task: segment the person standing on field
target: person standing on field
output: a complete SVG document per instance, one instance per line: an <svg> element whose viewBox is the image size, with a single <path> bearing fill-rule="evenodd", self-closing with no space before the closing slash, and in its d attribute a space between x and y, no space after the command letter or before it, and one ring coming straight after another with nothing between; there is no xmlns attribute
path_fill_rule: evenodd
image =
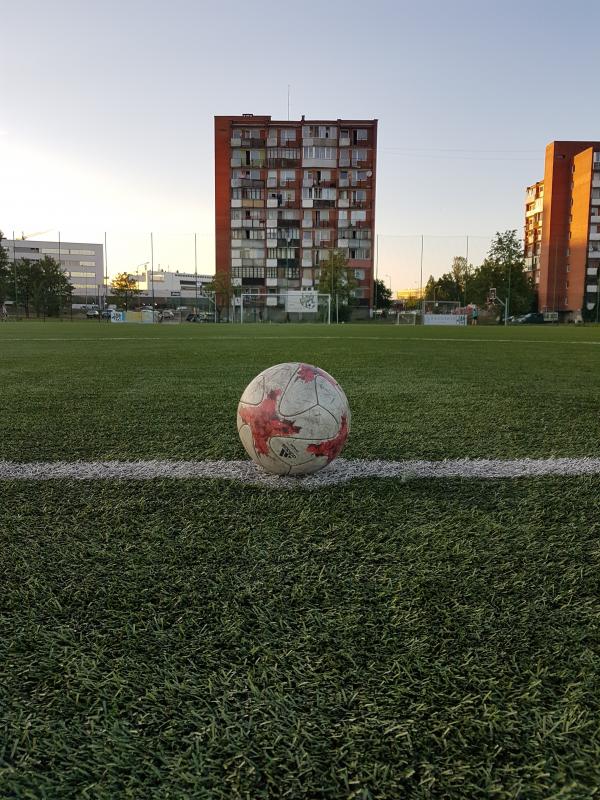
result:
<svg viewBox="0 0 600 800"><path fill-rule="evenodd" d="M478 308L475 306L473 306L472 311L472 325L477 325L478 319Z"/></svg>

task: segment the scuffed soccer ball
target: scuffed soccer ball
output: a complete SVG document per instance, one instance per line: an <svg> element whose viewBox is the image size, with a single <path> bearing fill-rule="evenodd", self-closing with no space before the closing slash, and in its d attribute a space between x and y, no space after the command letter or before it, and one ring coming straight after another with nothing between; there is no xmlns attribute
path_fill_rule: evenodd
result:
<svg viewBox="0 0 600 800"><path fill-rule="evenodd" d="M276 474L302 475L320 470L338 456L344 445L350 429L350 411L347 399L342 389L332 376L317 367L302 363L284 363L269 368L256 376L246 388L239 402L237 414L238 431L243 445L250 457L267 471Z"/></svg>

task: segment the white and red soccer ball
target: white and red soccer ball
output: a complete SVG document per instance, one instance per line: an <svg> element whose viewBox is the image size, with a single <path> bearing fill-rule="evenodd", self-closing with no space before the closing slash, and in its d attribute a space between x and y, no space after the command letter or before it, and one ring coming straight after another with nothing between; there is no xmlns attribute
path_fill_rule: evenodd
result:
<svg viewBox="0 0 600 800"><path fill-rule="evenodd" d="M302 363L284 363L269 368L254 378L246 388L239 402L237 414L238 431L243 445L250 457L267 471L276 474L302 475L320 470L338 456L344 445L350 429L350 411L347 399L342 389L332 376L317 367Z"/></svg>

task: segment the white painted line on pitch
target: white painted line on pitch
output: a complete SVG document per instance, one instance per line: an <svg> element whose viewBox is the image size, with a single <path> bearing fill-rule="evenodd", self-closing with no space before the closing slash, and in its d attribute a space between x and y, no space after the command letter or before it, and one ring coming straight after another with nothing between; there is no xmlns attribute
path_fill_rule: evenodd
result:
<svg viewBox="0 0 600 800"><path fill-rule="evenodd" d="M218 479L232 480L246 484L286 489L295 488L316 489L357 479L382 478L407 480L440 478L487 479L521 478L526 477L600 475L600 458L572 458L499 460L483 459L467 459L436 461L414 461L354 460L338 459L322 471L305 477L286 477L269 475L251 461L178 461L156 460L152 461L38 462L25 463L0 461L0 480L138 480L171 479L181 480Z"/></svg>
<svg viewBox="0 0 600 800"><path fill-rule="evenodd" d="M109 335L102 337L0 337L0 342L94 342L98 343L130 341L135 342L155 341L167 343L174 341L187 341L200 342L208 340L229 341L255 341L260 340L281 342L290 340L300 340L308 344L312 341L323 340L341 340L382 341L398 343L409 341L461 343L498 343L521 344L525 343L538 344L591 345L596 346L600 345L600 340L566 340L507 338L486 338L466 336L469 338L439 337L441 336L423 337L410 336L395 339L391 336L344 336L328 335L288 336L282 337L277 335L269 336L243 336L227 335L221 336L208 335L188 336L126 336L118 337Z"/></svg>

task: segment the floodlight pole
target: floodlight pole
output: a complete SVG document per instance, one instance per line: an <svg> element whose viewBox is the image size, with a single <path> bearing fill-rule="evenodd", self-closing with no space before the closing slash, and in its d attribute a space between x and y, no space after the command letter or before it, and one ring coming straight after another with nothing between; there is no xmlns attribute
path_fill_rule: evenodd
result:
<svg viewBox="0 0 600 800"><path fill-rule="evenodd" d="M155 318L154 319L155 310L155 299L154 276L154 257L153 238L153 234L151 231L150 235L151 247L151 273L152 295L152 321L154 324Z"/></svg>
<svg viewBox="0 0 600 800"><path fill-rule="evenodd" d="M423 268L424 246L424 237L425 236L421 235L420 265L420 293L421 305L422 323L424 319L425 307L425 303L423 295Z"/></svg>
<svg viewBox="0 0 600 800"><path fill-rule="evenodd" d="M194 233L194 254L195 276L195 313L198 313L198 285L197 262L197 235L198 234Z"/></svg>
<svg viewBox="0 0 600 800"><path fill-rule="evenodd" d="M328 325L332 324L331 323L331 295L329 294L327 295L328 313Z"/></svg>
<svg viewBox="0 0 600 800"><path fill-rule="evenodd" d="M16 251L15 234L13 229L12 235L13 253L13 267L14 275L15 297L15 312L16 318L18 321L18 287L16 261Z"/></svg>
<svg viewBox="0 0 600 800"><path fill-rule="evenodd" d="M469 245L469 237L467 234L466 239L466 246L465 269L465 275L464 298L464 306L466 309L467 303L467 291L468 269Z"/></svg>
<svg viewBox="0 0 600 800"><path fill-rule="evenodd" d="M107 234L108 233L104 232L104 308L106 309L108 305L107 301L108 295L108 270L107 247Z"/></svg>
<svg viewBox="0 0 600 800"><path fill-rule="evenodd" d="M374 308L373 310L375 314L377 310L377 288L378 272L379 250L379 235L377 232L376 237L375 260L375 268L374 295Z"/></svg>

